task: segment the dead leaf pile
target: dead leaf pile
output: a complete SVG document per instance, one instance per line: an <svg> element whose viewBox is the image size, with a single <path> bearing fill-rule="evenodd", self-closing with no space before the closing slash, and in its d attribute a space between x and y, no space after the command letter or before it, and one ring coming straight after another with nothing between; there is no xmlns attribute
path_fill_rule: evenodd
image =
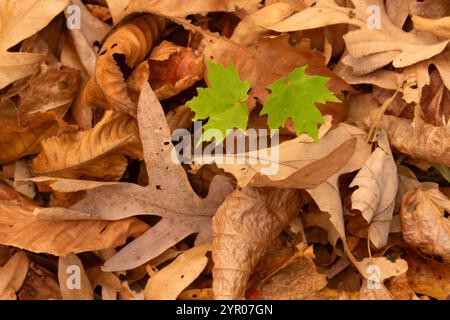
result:
<svg viewBox="0 0 450 320"><path fill-rule="evenodd" d="M449 299L450 295L450 41L450 6L448 1L354 0L280 1L238 0L97 0L0 0L0 300L154 300L253 299L386 300ZM268 129L267 117L259 114L270 92L266 87L298 67L307 66L307 74L329 77L328 88L343 102L318 104L325 121L318 129L318 143L304 134L297 136L291 118L280 129L280 144L273 143L273 136L264 136L270 143L253 152L247 145L237 153L220 152L214 143L201 145L199 154L190 149L192 162L181 164L178 146L182 143L171 135L180 128L195 136L194 113L187 105L198 89L208 87L206 61L234 65L241 80L251 80L248 100L242 101L248 109L248 129Z"/></svg>

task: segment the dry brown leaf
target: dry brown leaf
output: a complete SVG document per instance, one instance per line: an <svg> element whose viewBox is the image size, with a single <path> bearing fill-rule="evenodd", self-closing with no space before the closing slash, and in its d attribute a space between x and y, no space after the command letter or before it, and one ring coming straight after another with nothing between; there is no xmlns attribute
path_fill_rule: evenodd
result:
<svg viewBox="0 0 450 320"><path fill-rule="evenodd" d="M20 300L62 300L60 289L56 278L54 274L33 262L31 262L29 270L27 276L24 282L22 287L18 293Z"/></svg>
<svg viewBox="0 0 450 320"><path fill-rule="evenodd" d="M212 288L205 288L203 289L189 289L182 292L178 295L178 299L181 300L212 300L214 297Z"/></svg>
<svg viewBox="0 0 450 320"><path fill-rule="evenodd" d="M391 145L400 151L413 157L426 160L432 163L441 163L450 166L450 144L449 146L450 128L447 126L438 127L425 123L420 119L415 119L414 123L407 119L387 115L383 115L378 128L385 130L388 135ZM373 120L367 118L365 122L365 126L370 126ZM370 118L374 118L374 112Z"/></svg>
<svg viewBox="0 0 450 320"><path fill-rule="evenodd" d="M204 255L211 250L211 244L203 244L186 251L180 255L171 263L155 274L151 276L146 285L145 290L145 300L175 300L181 292L193 282L201 273L207 264L209 259Z"/></svg>
<svg viewBox="0 0 450 320"><path fill-rule="evenodd" d="M188 106L184 105L179 107L173 111L169 111L166 117L170 132L176 131L174 130L178 129L188 129L192 124L192 119L194 118L195 114Z"/></svg>
<svg viewBox="0 0 450 320"><path fill-rule="evenodd" d="M7 50L21 41L31 36L43 28L68 5L69 0L26 0L19 3L8 0L2 0L0 3L0 66L0 89L19 79L23 78L34 73L37 69L45 57L40 54L21 52L7 52Z"/></svg>
<svg viewBox="0 0 450 320"><path fill-rule="evenodd" d="M418 300L418 298L415 293L410 286L408 282L408 277L406 273L403 274L392 278L387 281L386 286L389 291L394 297L397 300Z"/></svg>
<svg viewBox="0 0 450 320"><path fill-rule="evenodd" d="M360 211L366 222L370 224L369 229L369 238L376 248L383 248L387 243L391 222L394 210L398 185L397 172L397 167L391 152L388 139L385 132L381 132L377 138L378 146L363 166L350 185L350 187L358 186L359 188L351 195L352 205L352 209Z"/></svg>
<svg viewBox="0 0 450 320"><path fill-rule="evenodd" d="M46 138L55 135L58 131L58 125L52 120L48 120L43 123L39 121L29 126L25 132L18 132L15 130L10 129L6 127L0 127L0 164L5 164L16 160L28 155L39 152L41 148L40 142Z"/></svg>
<svg viewBox="0 0 450 320"><path fill-rule="evenodd" d="M425 38L413 33L408 33L393 24L386 13L384 3L379 0L366 0L354 1L355 8L346 8L337 5L334 0L320 0L313 6L302 11L271 27L273 30L281 32L311 29L342 23L356 25L359 29L348 32L344 37L347 49L350 55L345 56L343 63L353 68L354 74L364 75L376 70L392 62L395 68L399 68L409 66L421 61L426 60L442 52L447 45L448 41L439 42ZM382 10L380 16L381 29L369 28L369 21L371 13L366 9L371 5L375 5Z"/></svg>
<svg viewBox="0 0 450 320"><path fill-rule="evenodd" d="M361 287L359 298L359 300L393 300L394 298L393 296L385 286L384 284L380 284L378 288L369 288L368 283L367 285L367 280L364 280Z"/></svg>
<svg viewBox="0 0 450 320"><path fill-rule="evenodd" d="M429 19L418 16L411 16L414 24L414 28L418 30L425 31L433 34L439 37L450 39L450 17L446 17L438 19Z"/></svg>
<svg viewBox="0 0 450 320"><path fill-rule="evenodd" d="M19 291L26 277L28 271L29 265L29 261L27 255L23 251L19 251L13 255L7 263L2 267L0 267L0 296L4 297L9 296L15 299L15 293Z"/></svg>
<svg viewBox="0 0 450 320"><path fill-rule="evenodd" d="M340 124L336 129L329 131L327 126L322 126L319 130L319 141L318 145L310 138L303 135L274 147L263 150L259 150L259 154L250 153L230 155L222 155L226 157L230 157L234 159L226 159L229 164L222 164L218 161L218 166L236 177L239 186L244 187L248 185L260 187L269 186L287 188L311 189L316 187L343 168L354 155L368 149L369 145L364 140L364 132L352 126L345 124ZM275 173L268 170L278 168ZM214 155L207 159L214 161ZM245 164L238 164L240 159ZM266 175L267 171L272 173Z"/></svg>
<svg viewBox="0 0 450 320"><path fill-rule="evenodd" d="M249 187L234 192L228 196L218 210L213 219L214 240L213 245L213 259L214 263L213 276L213 282L214 298L219 299L237 299L243 296L249 277L268 245L277 238L279 234L289 223L305 203L305 199L300 190L292 189L260 188Z"/></svg>
<svg viewBox="0 0 450 320"><path fill-rule="evenodd" d="M252 12L256 10L260 4L258 0L191 0L187 2L183 0L135 0L130 2L129 0L120 0L122 3L113 6L117 8L116 12L120 12L122 8L126 7L125 3L128 2L129 4L124 12L118 14L116 21L133 13L140 12L146 12L171 17L185 17L194 14L206 14L210 12L234 12L237 8ZM110 4L115 0L107 2Z"/></svg>
<svg viewBox="0 0 450 320"><path fill-rule="evenodd" d="M24 127L29 125L36 114L43 113L53 115L57 119L61 119L78 93L80 82L80 71L71 68L58 65L52 66L43 65L39 74L29 82L29 87L19 94L20 98L20 102L18 106L18 110L19 124Z"/></svg>
<svg viewBox="0 0 450 320"><path fill-rule="evenodd" d="M49 138L42 141L42 151L33 161L33 170L36 174L69 178L96 178L103 180L117 181L121 178L128 164L126 156L141 159L143 158L136 120L130 116L112 111L107 111L101 121L92 129L74 134L69 133Z"/></svg>
<svg viewBox="0 0 450 320"><path fill-rule="evenodd" d="M443 264L431 259L423 257L419 255L411 250L409 250L405 256L409 266L407 275L409 284L414 291L419 294L424 294L440 300L448 300L450 295L450 266L447 264Z"/></svg>
<svg viewBox="0 0 450 320"><path fill-rule="evenodd" d="M217 176L211 184L207 199L201 199L192 189L182 166L173 162L171 158L173 147L170 134L162 107L148 83L141 93L138 109L138 117L139 129L150 184L145 187L129 183L122 183L103 185L96 182L87 182L72 180L56 179L60 186L51 185L55 191L62 191L71 192L95 188L88 191L85 198L68 209L60 208L48 208L38 210L37 214L47 218L56 219L95 219L116 220L137 215L150 215L161 216L163 219L147 232L120 251L103 266L103 271L119 271L133 269L154 258L192 233L198 233L197 242L204 242L211 237L211 218L228 193L232 192L232 186L225 177Z"/></svg>
<svg viewBox="0 0 450 320"><path fill-rule="evenodd" d="M86 272L91 282L94 289L98 286L102 286L102 300L116 300L119 293L121 299L129 299L133 297L133 294L129 288L126 283L122 283L120 279L114 273L110 272L105 272L101 271L100 267L93 267L86 270ZM104 296L108 295L108 297Z"/></svg>
<svg viewBox="0 0 450 320"><path fill-rule="evenodd" d="M135 237L149 228L145 223L133 218L115 222L99 221L52 221L40 220L34 216L33 211L37 206L32 202L24 198L13 190L0 184L0 243L14 246L38 253L43 252L59 256L63 256L70 253L76 253L114 247L124 244L128 237Z"/></svg>
<svg viewBox="0 0 450 320"><path fill-rule="evenodd" d="M325 287L327 283L325 275L318 272L311 258L305 257L298 257L269 278L263 282L263 284L257 287L258 295L258 299L269 300L306 300L314 297L315 294Z"/></svg>
<svg viewBox="0 0 450 320"><path fill-rule="evenodd" d="M450 219L445 217L445 211L450 211L450 199L440 192L437 187L432 188L422 187L404 194L401 209L401 218L403 233L403 238L411 245L418 248L424 252L429 254L441 256L445 261L450 262Z"/></svg>
<svg viewBox="0 0 450 320"><path fill-rule="evenodd" d="M149 52L153 44L159 37L166 26L167 20L151 15L145 15L134 19L116 29L104 43L100 51L95 70L95 74L88 83L84 93L84 99L87 105L94 107L105 108L136 115L136 102L132 101L125 80L127 76L122 70L132 70L141 63Z"/></svg>
<svg viewBox="0 0 450 320"><path fill-rule="evenodd" d="M58 280L63 300L93 300L94 294L92 286L81 261L75 254L71 254L59 258L58 267Z"/></svg>

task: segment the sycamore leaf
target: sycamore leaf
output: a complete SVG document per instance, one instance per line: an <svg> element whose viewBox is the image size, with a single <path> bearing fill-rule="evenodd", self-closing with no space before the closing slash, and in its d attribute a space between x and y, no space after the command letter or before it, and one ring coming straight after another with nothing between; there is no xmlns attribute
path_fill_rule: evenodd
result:
<svg viewBox="0 0 450 320"><path fill-rule="evenodd" d="M315 107L315 103L324 103L328 101L335 102L340 102L340 100L334 96L332 92L325 87L330 78L319 76L310 76L305 74L307 66L305 66L294 70L285 78L280 79L267 87L272 91L270 95L266 101L261 112L262 115L268 114L268 123L270 129L277 129L283 126L286 120L290 117L295 124L297 136L304 132L312 137L318 143L318 129L317 125L324 123L323 118L319 110Z"/></svg>
<svg viewBox="0 0 450 320"><path fill-rule="evenodd" d="M232 191L232 187L226 178L217 175L211 183L208 195L205 199L200 198L192 189L182 166L173 162L171 156L174 146L170 143L171 137L162 107L150 86L146 84L142 91L138 106L138 120L140 136L143 148L149 184L145 187L130 183L103 184L96 182L56 179L59 189L52 185L55 191L65 190L66 192L90 189L86 193L86 197L75 204L69 209L59 208L42 208L35 211L38 216L54 219L66 219L79 220L90 219L117 220L136 215L153 215L162 217L161 221L137 239L131 242L105 263L102 271L117 271L133 269L154 258L189 235L198 233L197 242L204 241L212 237L211 217L227 195Z"/></svg>
<svg viewBox="0 0 450 320"><path fill-rule="evenodd" d="M199 143L203 141L209 141L215 138L216 145L220 144L229 132L230 129L237 128L245 132L248 120L247 113L247 109L243 102L248 98L248 92L250 88L250 80L241 81L235 67L231 64L226 67L208 60L208 73L207 77L210 87L206 89L202 88L197 89L198 95L186 104L195 112L195 120L205 119L209 118L208 122L204 127L205 130L212 129L218 130L212 134L207 133L203 133Z"/></svg>

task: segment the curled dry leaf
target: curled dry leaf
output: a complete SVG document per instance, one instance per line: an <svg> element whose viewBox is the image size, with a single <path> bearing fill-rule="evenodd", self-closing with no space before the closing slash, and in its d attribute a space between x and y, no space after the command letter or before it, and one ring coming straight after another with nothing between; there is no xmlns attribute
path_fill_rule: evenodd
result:
<svg viewBox="0 0 450 320"><path fill-rule="evenodd" d="M432 163L441 163L450 166L450 128L447 126L438 127L425 123L419 119L415 119L414 125L410 120L387 115L383 115L379 125L379 128L387 132L391 145L400 151L413 157L426 160ZM372 121L367 118L365 123L368 127Z"/></svg>
<svg viewBox="0 0 450 320"><path fill-rule="evenodd" d="M438 19L429 19L418 16L413 16L412 19L414 24L414 28L418 30L425 31L433 34L439 37L450 39L450 17L445 17Z"/></svg>
<svg viewBox="0 0 450 320"><path fill-rule="evenodd" d="M153 50L150 58L142 63L135 69L127 80L127 84L130 90L139 93L143 85L148 81L159 100L169 99L174 96L193 85L198 81L203 79L205 71L204 58L202 54L189 48L179 46L167 41L163 41L160 45Z"/></svg>
<svg viewBox="0 0 450 320"><path fill-rule="evenodd" d="M395 205L396 196L398 185L397 168L389 146L389 142L385 132L381 132L377 137L378 146L363 166L350 185L350 187L358 186L359 188L351 195L352 205L352 209L360 211L364 219L370 224L369 229L369 238L376 248L384 247L387 243L390 227Z"/></svg>
<svg viewBox="0 0 450 320"><path fill-rule="evenodd" d="M76 253L114 247L124 244L128 237L135 237L149 228L145 223L133 218L115 222L99 221L56 221L40 220L34 216L33 211L38 206L6 186L0 185L0 243L14 246L38 253L43 252L59 256L63 256L70 253Z"/></svg>
<svg viewBox="0 0 450 320"><path fill-rule="evenodd" d="M143 159L137 124L134 118L124 114L111 111L107 111L100 122L96 124L94 128L74 134L69 133L49 138L42 141L42 151L33 161L33 170L36 174L69 178L98 178L102 180L120 180L128 164L126 156Z"/></svg>
<svg viewBox="0 0 450 320"><path fill-rule="evenodd" d="M403 238L411 245L418 248L424 252L429 254L441 256L445 261L450 262L450 219L445 217L445 211L450 211L450 199L440 192L438 188L427 188L423 187L409 192L404 195L400 212L403 232Z"/></svg>
<svg viewBox="0 0 450 320"><path fill-rule="evenodd" d="M214 263L213 276L213 286L215 299L237 299L243 296L249 277L268 245L277 238L280 233L305 204L305 199L300 190L292 189L260 188L247 187L241 190L237 190L228 196L218 210L213 219L214 240L213 245L213 259Z"/></svg>
<svg viewBox="0 0 450 320"><path fill-rule="evenodd" d="M71 68L58 65L52 66L43 65L39 74L29 82L28 88L19 94L20 98L20 102L18 106L18 110L19 124L24 127L29 125L36 114L43 113L53 116L57 119L62 119L70 105L75 98L78 92L80 83L80 71Z"/></svg>
<svg viewBox="0 0 450 320"><path fill-rule="evenodd" d="M175 300L181 292L193 282L201 273L207 264L209 259L204 255L211 250L211 244L204 244L192 248L179 255L174 261L155 274L150 276L145 288L145 299L150 300Z"/></svg>
<svg viewBox="0 0 450 320"><path fill-rule="evenodd" d="M104 264L103 271L119 271L133 269L154 258L189 235L198 232L197 243L211 238L211 217L227 195L232 191L232 187L228 180L220 176L215 177L211 184L208 195L205 199L201 199L192 189L182 166L173 162L171 156L174 146L170 143L171 137L162 107L148 83L141 93L138 110L138 118L139 128L149 180L149 184L145 187L129 183L120 183L101 186L98 182L90 182L56 179L59 183L59 188L52 186L55 191L63 191L70 192L91 189L87 191L85 198L68 209L60 208L47 208L38 210L38 215L54 219L93 219L116 220L137 215L150 215L161 216L163 219L147 232L129 244Z"/></svg>
<svg viewBox="0 0 450 320"><path fill-rule="evenodd" d="M136 115L136 102L132 102L125 80L129 74L124 74L124 70L128 73L141 63L149 52L153 44L159 37L166 26L166 20L152 15L144 15L136 18L125 24L118 27L104 43L100 51L97 61L94 75L88 83L84 93L84 99L87 105L94 107L105 108Z"/></svg>
<svg viewBox="0 0 450 320"><path fill-rule="evenodd" d="M81 261L75 254L71 254L59 258L58 267L58 280L63 300L93 300L94 294L92 286Z"/></svg>

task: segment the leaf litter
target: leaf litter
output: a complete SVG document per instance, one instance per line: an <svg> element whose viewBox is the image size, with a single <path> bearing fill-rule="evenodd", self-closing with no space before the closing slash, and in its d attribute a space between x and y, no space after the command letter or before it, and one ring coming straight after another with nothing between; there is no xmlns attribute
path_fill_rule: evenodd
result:
<svg viewBox="0 0 450 320"><path fill-rule="evenodd" d="M371 299L447 299L450 295L449 148L450 98L450 8L445 1L356 0L280 1L230 0L221 1L135 0L97 1L68 0L2 1L0 10L0 300L63 299L102 300L155 299ZM253 151L251 142L239 147L238 133L264 129ZM81 16L79 29L68 27L77 19L67 6L78 6ZM173 154L188 149L191 163ZM201 139L180 141L179 131ZM203 121L203 133L198 131L196 119ZM268 165L277 165L276 173L266 171ZM77 270L79 277L75 279L68 270ZM236 142L239 152L231 151Z"/></svg>

